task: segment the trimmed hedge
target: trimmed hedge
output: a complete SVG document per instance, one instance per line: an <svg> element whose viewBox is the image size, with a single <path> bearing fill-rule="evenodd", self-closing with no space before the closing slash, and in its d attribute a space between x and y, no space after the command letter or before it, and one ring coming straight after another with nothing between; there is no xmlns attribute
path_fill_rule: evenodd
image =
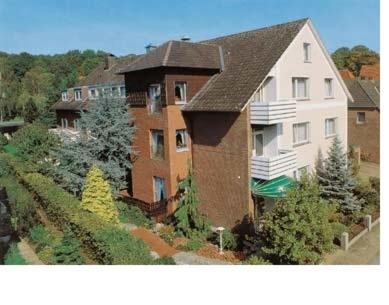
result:
<svg viewBox="0 0 389 305"><path fill-rule="evenodd" d="M75 197L60 187L50 178L34 172L34 166L19 160L17 157L6 154L0 154L0 158L7 161L21 181L25 184L28 189L39 197L41 204L52 221L57 224L63 230L70 229L91 253L97 261L103 264L152 264L153 262L148 246L141 240L134 237L127 231L115 225L103 222L99 217L81 208L81 202Z"/></svg>
<svg viewBox="0 0 389 305"><path fill-rule="evenodd" d="M31 195L26 188L16 181L16 178L11 176L0 177L0 185L5 187L7 192L8 197L10 204L11 214L15 228L18 233L18 235L24 237L28 235L31 228L39 223L38 216L36 212L36 208L38 207L38 204Z"/></svg>

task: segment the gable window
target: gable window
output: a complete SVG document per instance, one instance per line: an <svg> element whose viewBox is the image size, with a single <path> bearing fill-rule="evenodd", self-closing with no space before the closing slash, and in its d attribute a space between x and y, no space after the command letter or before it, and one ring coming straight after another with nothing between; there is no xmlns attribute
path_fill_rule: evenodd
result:
<svg viewBox="0 0 389 305"><path fill-rule="evenodd" d="M332 98L333 96L333 79L331 78L325 78L325 97L328 98Z"/></svg>
<svg viewBox="0 0 389 305"><path fill-rule="evenodd" d="M166 193L165 179L158 177L153 177L154 191L154 198L155 202L158 202L167 198Z"/></svg>
<svg viewBox="0 0 389 305"><path fill-rule="evenodd" d="M75 89L74 92L75 96L75 100L77 101L81 101L82 99L82 93L81 89Z"/></svg>
<svg viewBox="0 0 389 305"><path fill-rule="evenodd" d="M162 112L161 97L161 88L160 84L153 84L149 86L148 91L150 114L160 113Z"/></svg>
<svg viewBox="0 0 389 305"><path fill-rule="evenodd" d="M304 62L311 62L311 44L309 43L305 43L303 44L304 56Z"/></svg>
<svg viewBox="0 0 389 305"><path fill-rule="evenodd" d="M296 145L300 145L308 143L310 139L310 123L308 122L303 122L305 123L301 123L293 124L293 144Z"/></svg>
<svg viewBox="0 0 389 305"><path fill-rule="evenodd" d="M365 124L366 121L366 117L365 112L357 112L357 124Z"/></svg>
<svg viewBox="0 0 389 305"><path fill-rule="evenodd" d="M294 171L293 173L294 179L299 180L305 175L308 175L310 170L309 164L305 166L301 167Z"/></svg>
<svg viewBox="0 0 389 305"><path fill-rule="evenodd" d="M175 100L176 104L182 104L186 103L186 90L187 86L186 82L175 82Z"/></svg>
<svg viewBox="0 0 389 305"><path fill-rule="evenodd" d="M293 98L300 99L308 99L309 97L309 87L308 89L309 83L309 79L307 78L294 77L293 79L292 77L293 94Z"/></svg>
<svg viewBox="0 0 389 305"><path fill-rule="evenodd" d="M126 92L125 91L125 86L120 86L120 95L121 97L125 97Z"/></svg>
<svg viewBox="0 0 389 305"><path fill-rule="evenodd" d="M252 155L255 156L263 156L263 130L256 130L254 129L252 133L253 137L252 142Z"/></svg>
<svg viewBox="0 0 389 305"><path fill-rule="evenodd" d="M62 92L62 101L68 101L68 95L67 91L63 91L65 92Z"/></svg>
<svg viewBox="0 0 389 305"><path fill-rule="evenodd" d="M89 97L92 99L96 99L98 96L98 92L96 88L90 88L89 91Z"/></svg>
<svg viewBox="0 0 389 305"><path fill-rule="evenodd" d="M163 130L151 130L151 157L155 159L164 159L164 139Z"/></svg>
<svg viewBox="0 0 389 305"><path fill-rule="evenodd" d="M335 118L330 118L325 120L325 135L326 137L330 137L335 136L337 132L336 127L337 127L336 125L337 119Z"/></svg>
<svg viewBox="0 0 389 305"><path fill-rule="evenodd" d="M187 130L185 129L178 129L180 130L176 130L176 147L177 151L180 151L187 150L188 146L187 139Z"/></svg>

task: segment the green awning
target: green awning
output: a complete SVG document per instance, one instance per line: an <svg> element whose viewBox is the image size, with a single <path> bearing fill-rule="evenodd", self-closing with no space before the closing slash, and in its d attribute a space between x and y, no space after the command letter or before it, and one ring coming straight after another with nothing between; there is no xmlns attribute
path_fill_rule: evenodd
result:
<svg viewBox="0 0 389 305"><path fill-rule="evenodd" d="M259 196L271 198L280 198L284 197L286 193L296 182L291 178L286 176L281 176L274 179L267 181L265 181L253 178L251 180L251 190L254 195Z"/></svg>

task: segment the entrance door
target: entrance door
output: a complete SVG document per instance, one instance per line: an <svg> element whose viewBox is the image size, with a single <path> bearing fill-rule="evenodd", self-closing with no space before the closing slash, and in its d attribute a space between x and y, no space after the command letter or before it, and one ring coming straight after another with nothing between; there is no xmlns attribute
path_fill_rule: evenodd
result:
<svg viewBox="0 0 389 305"><path fill-rule="evenodd" d="M263 130L256 130L258 131L253 131L253 147L252 152L253 156L263 156Z"/></svg>

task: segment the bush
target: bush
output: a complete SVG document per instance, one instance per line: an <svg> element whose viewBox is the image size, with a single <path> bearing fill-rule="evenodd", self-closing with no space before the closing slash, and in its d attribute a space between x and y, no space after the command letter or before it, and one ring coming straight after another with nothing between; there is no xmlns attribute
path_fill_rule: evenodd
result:
<svg viewBox="0 0 389 305"><path fill-rule="evenodd" d="M60 244L53 248L53 259L54 263L58 264L69 265L79 265L84 264L84 260L81 254L81 250L80 243L76 240L71 232L66 232Z"/></svg>
<svg viewBox="0 0 389 305"><path fill-rule="evenodd" d="M54 264L54 262L53 255L54 251L53 247L49 246L47 246L43 248L43 249L38 252L37 251L37 255L41 261L45 264L49 265L50 264Z"/></svg>
<svg viewBox="0 0 389 305"><path fill-rule="evenodd" d="M338 243L340 242L342 233L345 232L347 232L348 229L346 225L343 224L338 222L331 223L334 234L334 238L338 239Z"/></svg>
<svg viewBox="0 0 389 305"><path fill-rule="evenodd" d="M14 225L14 229L18 232L18 235L23 237L28 235L30 230L34 225L38 224L38 216L36 212L38 205L32 196L22 185L17 182L15 177L10 176L6 177L0 177L0 185L4 186L6 189L10 205L10 209L11 213L12 221Z"/></svg>
<svg viewBox="0 0 389 305"><path fill-rule="evenodd" d="M0 177L6 176L10 174L11 170L10 166L8 165L7 161L1 158L0 159Z"/></svg>
<svg viewBox="0 0 389 305"><path fill-rule="evenodd" d="M171 257L162 257L160 258L159 258L155 260L154 260L153 264L156 265L176 265L175 260Z"/></svg>
<svg viewBox="0 0 389 305"><path fill-rule="evenodd" d="M199 249L204 246L205 243L207 238L207 235L202 232L193 230L188 232L188 236L189 240L188 241L184 247L185 250L190 251L195 251Z"/></svg>
<svg viewBox="0 0 389 305"><path fill-rule="evenodd" d="M21 255L16 245L12 243L5 257L4 262L5 265L27 265L27 263L23 257Z"/></svg>
<svg viewBox="0 0 389 305"><path fill-rule="evenodd" d="M229 250L233 250L236 249L237 245L237 243L235 235L229 229L225 229L222 233L223 249ZM217 231L217 233L215 233L213 239L213 243L219 245L220 241L220 235Z"/></svg>
<svg viewBox="0 0 389 305"><path fill-rule="evenodd" d="M129 222L135 224L135 225L144 227L148 229L150 229L154 227L154 222L143 213L138 207L132 206L130 208L129 206L129 211L128 218Z"/></svg>
<svg viewBox="0 0 389 305"><path fill-rule="evenodd" d="M160 237L166 241L169 245L173 245L174 240L176 236L175 228L173 226L169 225L164 225L158 232Z"/></svg>
<svg viewBox="0 0 389 305"><path fill-rule="evenodd" d="M30 239L36 246L36 248L38 252L42 250L44 248L53 245L55 238L47 228L40 224L35 226L30 230Z"/></svg>
<svg viewBox="0 0 389 305"><path fill-rule="evenodd" d="M8 140L1 132L0 135L0 149L1 151L2 147L8 144Z"/></svg>
<svg viewBox="0 0 389 305"><path fill-rule="evenodd" d="M271 262L270 262L262 257L253 255L249 257L242 263L245 265L272 265Z"/></svg>

